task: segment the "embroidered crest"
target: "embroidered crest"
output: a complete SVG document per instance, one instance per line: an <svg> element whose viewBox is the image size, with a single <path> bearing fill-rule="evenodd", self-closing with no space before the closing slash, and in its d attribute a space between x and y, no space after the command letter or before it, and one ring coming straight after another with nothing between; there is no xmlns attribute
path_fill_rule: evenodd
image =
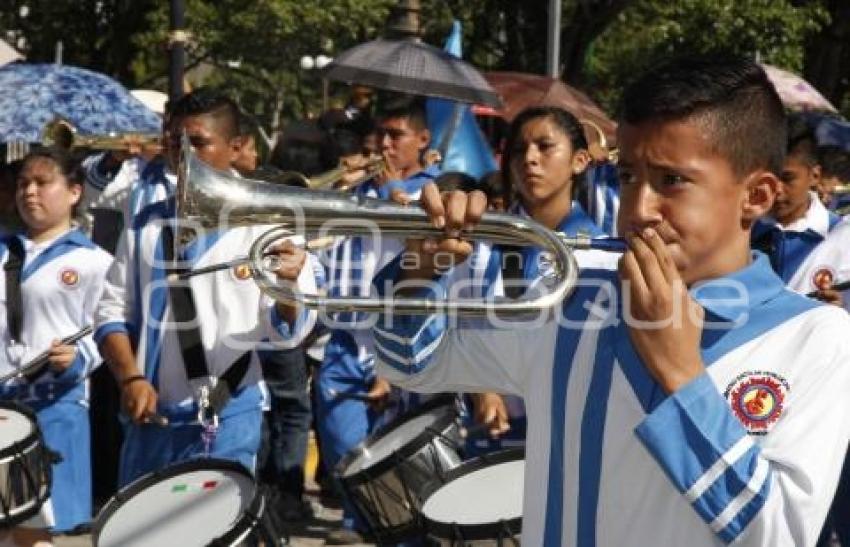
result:
<svg viewBox="0 0 850 547"><path fill-rule="evenodd" d="M819 266L812 275L811 282L816 289L823 290L829 289L832 285L835 279L835 273L833 269L827 266Z"/></svg>
<svg viewBox="0 0 850 547"><path fill-rule="evenodd" d="M748 371L738 376L726 389L725 396L736 416L750 433L756 435L764 435L779 418L784 410L785 401L789 388L787 381L776 373L765 371Z"/></svg>
<svg viewBox="0 0 850 547"><path fill-rule="evenodd" d="M243 281L251 278L251 271L250 267L248 263L243 263L237 265L232 268L232 272L236 280Z"/></svg>
<svg viewBox="0 0 850 547"><path fill-rule="evenodd" d="M67 287L71 288L75 287L79 284L80 276L78 272L72 268L68 267L62 269L59 274L59 279L62 284Z"/></svg>

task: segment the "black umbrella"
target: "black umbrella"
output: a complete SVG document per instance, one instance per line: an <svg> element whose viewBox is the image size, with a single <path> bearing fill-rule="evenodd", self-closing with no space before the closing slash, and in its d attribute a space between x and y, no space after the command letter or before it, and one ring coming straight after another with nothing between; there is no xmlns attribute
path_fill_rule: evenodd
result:
<svg viewBox="0 0 850 547"><path fill-rule="evenodd" d="M348 49L337 57L326 68L325 75L328 79L406 93L449 99L455 101L499 107L501 102L497 94L479 71L464 61L430 45L410 40L390 40L378 39Z"/></svg>

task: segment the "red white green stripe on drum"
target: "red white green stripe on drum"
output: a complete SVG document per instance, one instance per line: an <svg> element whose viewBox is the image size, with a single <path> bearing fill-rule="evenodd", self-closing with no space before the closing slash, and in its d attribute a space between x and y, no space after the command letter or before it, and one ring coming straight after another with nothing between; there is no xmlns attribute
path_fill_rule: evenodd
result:
<svg viewBox="0 0 850 547"><path fill-rule="evenodd" d="M215 480L210 480L197 484L181 483L172 485L171 490L172 493L184 493L189 492L215 489L220 482Z"/></svg>

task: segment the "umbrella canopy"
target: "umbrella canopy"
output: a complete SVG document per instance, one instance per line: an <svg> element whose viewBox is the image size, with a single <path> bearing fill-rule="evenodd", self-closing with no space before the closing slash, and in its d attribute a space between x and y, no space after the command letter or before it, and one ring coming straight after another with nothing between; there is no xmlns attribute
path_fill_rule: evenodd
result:
<svg viewBox="0 0 850 547"><path fill-rule="evenodd" d="M803 111L821 111L836 112L835 107L810 84L801 77L788 71L766 64L761 65L769 79L776 89L785 107L792 110Z"/></svg>
<svg viewBox="0 0 850 547"><path fill-rule="evenodd" d="M431 97L438 97L466 103L477 103L492 106L500 106L500 99L478 70L464 61L430 45L410 40L391 40L379 39L353 47L338 56L325 69L325 78L352 84L360 84L382 89Z"/></svg>
<svg viewBox="0 0 850 547"><path fill-rule="evenodd" d="M524 109L535 106L555 106L563 108L581 120L588 120L598 127L611 143L615 140L616 123L609 118L604 111L585 94L558 79L536 74L515 72L486 72L485 77L501 97L504 104L503 109L491 113L503 116L509 122Z"/></svg>
<svg viewBox="0 0 850 547"><path fill-rule="evenodd" d="M106 135L112 133L154 133L160 131L161 119L131 95L122 85L105 75L83 69L65 65L13 63L0 67L0 142L19 141L38 142L46 125L57 117L61 117L71 122L81 135Z"/></svg>

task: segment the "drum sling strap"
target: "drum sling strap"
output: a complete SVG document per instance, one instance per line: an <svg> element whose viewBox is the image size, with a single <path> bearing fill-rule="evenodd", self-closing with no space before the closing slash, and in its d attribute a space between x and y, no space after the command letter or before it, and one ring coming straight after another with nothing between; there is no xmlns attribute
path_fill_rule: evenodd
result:
<svg viewBox="0 0 850 547"><path fill-rule="evenodd" d="M12 341L20 342L23 319L23 311L20 281L24 258L24 250L19 238L13 236L8 239L8 247L9 255L4 266L5 274L5 284L7 307L7 321Z"/></svg>
<svg viewBox="0 0 850 547"><path fill-rule="evenodd" d="M181 353L188 379L194 379L209 376L207 363L196 318L197 312L191 287L187 282L181 284L169 282L169 297L175 321L181 326L177 332ZM210 409L218 416L234 394L249 368L251 355L249 350L237 358L219 378L209 397ZM171 226L167 225L162 230L163 254L165 260L170 266L167 273L182 273L186 269L174 267L174 233Z"/></svg>
<svg viewBox="0 0 850 547"><path fill-rule="evenodd" d="M23 312L21 284L21 273L24 260L25 252L19 238L14 236L7 239L9 254L4 266L5 274L5 279L7 322L11 340L15 342L21 342L23 318ZM48 367L45 365L23 375L27 382L33 383L48 371Z"/></svg>

